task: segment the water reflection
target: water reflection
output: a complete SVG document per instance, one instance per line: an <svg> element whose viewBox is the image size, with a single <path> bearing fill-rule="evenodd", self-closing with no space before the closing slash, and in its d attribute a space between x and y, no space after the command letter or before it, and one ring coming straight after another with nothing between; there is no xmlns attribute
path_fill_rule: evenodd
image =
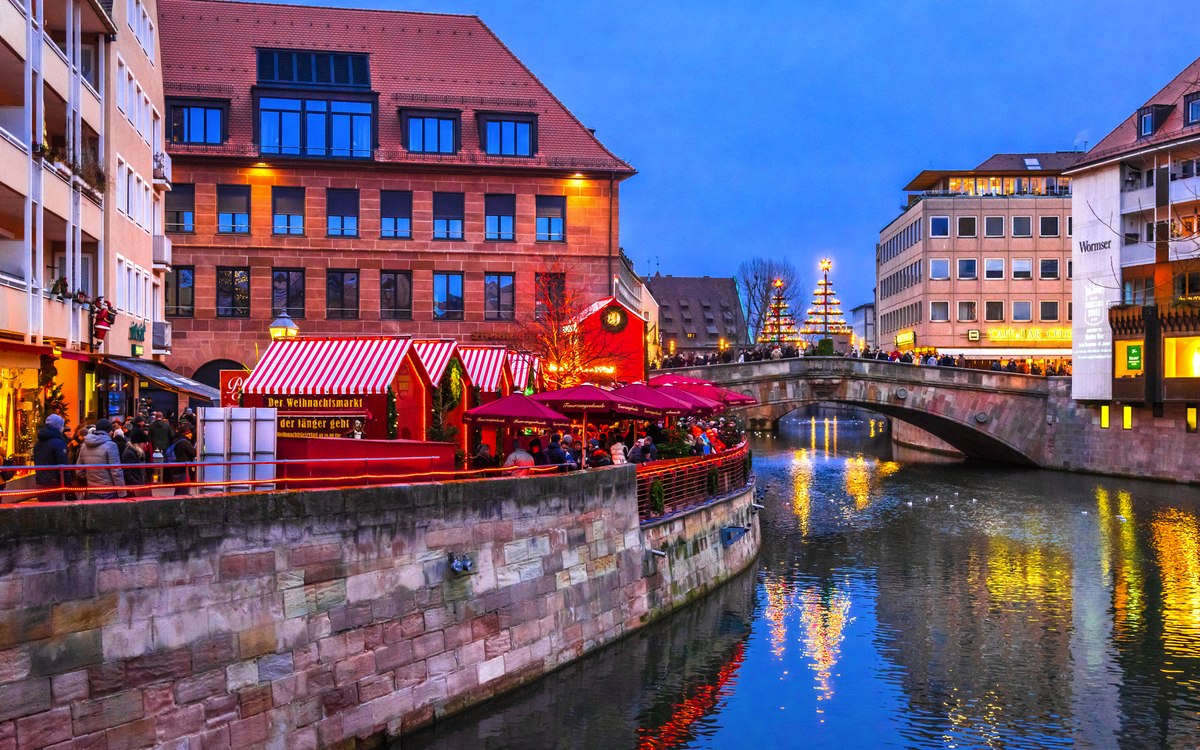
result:
<svg viewBox="0 0 1200 750"><path fill-rule="evenodd" d="M1021 469L893 452L882 424L805 415L776 437L764 437L755 444L755 471L768 489L758 570L689 609L511 697L506 697L417 738L406 739L404 747L771 748L815 747L1020 748L1197 748L1200 740L1200 503L1192 488Z"/></svg>

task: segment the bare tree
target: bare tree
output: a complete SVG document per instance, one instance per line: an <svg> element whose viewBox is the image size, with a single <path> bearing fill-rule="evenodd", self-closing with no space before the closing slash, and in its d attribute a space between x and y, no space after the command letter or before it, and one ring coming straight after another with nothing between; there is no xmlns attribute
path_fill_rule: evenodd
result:
<svg viewBox="0 0 1200 750"><path fill-rule="evenodd" d="M799 299L800 289L797 270L788 260L755 258L740 263L737 279L746 314L746 319L752 340L757 337L762 328L764 318L770 308L771 298L775 291L774 283L777 279L783 281L784 296L794 316Z"/></svg>

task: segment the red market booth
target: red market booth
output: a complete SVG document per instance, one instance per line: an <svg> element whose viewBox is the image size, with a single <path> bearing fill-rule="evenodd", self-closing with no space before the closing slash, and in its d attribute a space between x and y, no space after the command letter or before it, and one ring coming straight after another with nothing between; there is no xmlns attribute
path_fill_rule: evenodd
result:
<svg viewBox="0 0 1200 750"><path fill-rule="evenodd" d="M593 343L597 350L611 354L606 364L597 364L596 369L600 381L607 380L620 383L644 382L647 376L646 345L646 323L639 313L612 296L592 304L581 312L575 319L584 339ZM554 381L554 372L546 372L546 381Z"/></svg>
<svg viewBox="0 0 1200 750"><path fill-rule="evenodd" d="M540 360L537 356L531 354L509 351L507 355L507 363L512 376L513 391L528 395L544 389L544 384L541 379Z"/></svg>
<svg viewBox="0 0 1200 750"><path fill-rule="evenodd" d="M282 438L351 437L359 425L366 439L383 440L391 438L424 439L427 392L426 379L411 339L405 337L288 338L272 343L243 386L243 405L249 407L269 407L278 409L278 436ZM395 420L389 424L389 400L394 400Z"/></svg>
<svg viewBox="0 0 1200 750"><path fill-rule="evenodd" d="M463 425L462 414L471 404L474 383L463 364L456 341L449 339L433 340L413 340L413 349L425 380L425 411L424 440L438 440L443 436L437 435L439 418L443 428L458 427L458 435L455 441L465 454L467 450L467 432Z"/></svg>
<svg viewBox="0 0 1200 750"><path fill-rule="evenodd" d="M478 391L478 402L470 405L477 407L510 395L513 391L513 378L508 362L508 349L503 346L459 345L458 352L468 376ZM485 425L474 425L479 431L480 441L491 446L495 456L502 447L498 442L499 434L496 427Z"/></svg>
<svg viewBox="0 0 1200 750"><path fill-rule="evenodd" d="M277 457L284 462L279 466L280 489L312 489L394 484L400 482L436 479L455 470L454 444L407 440L381 440L338 438L285 438L277 440Z"/></svg>

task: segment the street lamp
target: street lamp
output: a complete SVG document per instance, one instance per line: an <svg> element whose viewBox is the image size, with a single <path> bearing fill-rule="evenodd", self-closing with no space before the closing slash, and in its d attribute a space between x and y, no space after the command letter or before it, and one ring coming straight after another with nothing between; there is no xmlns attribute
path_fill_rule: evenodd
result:
<svg viewBox="0 0 1200 750"><path fill-rule="evenodd" d="M299 328L292 320L284 310L279 317L272 322L269 328L270 335L273 341L285 340L295 338L299 332Z"/></svg>

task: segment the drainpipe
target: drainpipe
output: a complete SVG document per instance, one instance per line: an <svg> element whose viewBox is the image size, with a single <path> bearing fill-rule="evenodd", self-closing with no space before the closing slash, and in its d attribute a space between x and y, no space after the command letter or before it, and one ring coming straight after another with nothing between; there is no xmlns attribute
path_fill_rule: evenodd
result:
<svg viewBox="0 0 1200 750"><path fill-rule="evenodd" d="M616 292L613 267L613 214L614 198L613 194L614 186L614 173L610 171L609 180L608 250L607 267L607 273L610 284L610 296L615 297Z"/></svg>

